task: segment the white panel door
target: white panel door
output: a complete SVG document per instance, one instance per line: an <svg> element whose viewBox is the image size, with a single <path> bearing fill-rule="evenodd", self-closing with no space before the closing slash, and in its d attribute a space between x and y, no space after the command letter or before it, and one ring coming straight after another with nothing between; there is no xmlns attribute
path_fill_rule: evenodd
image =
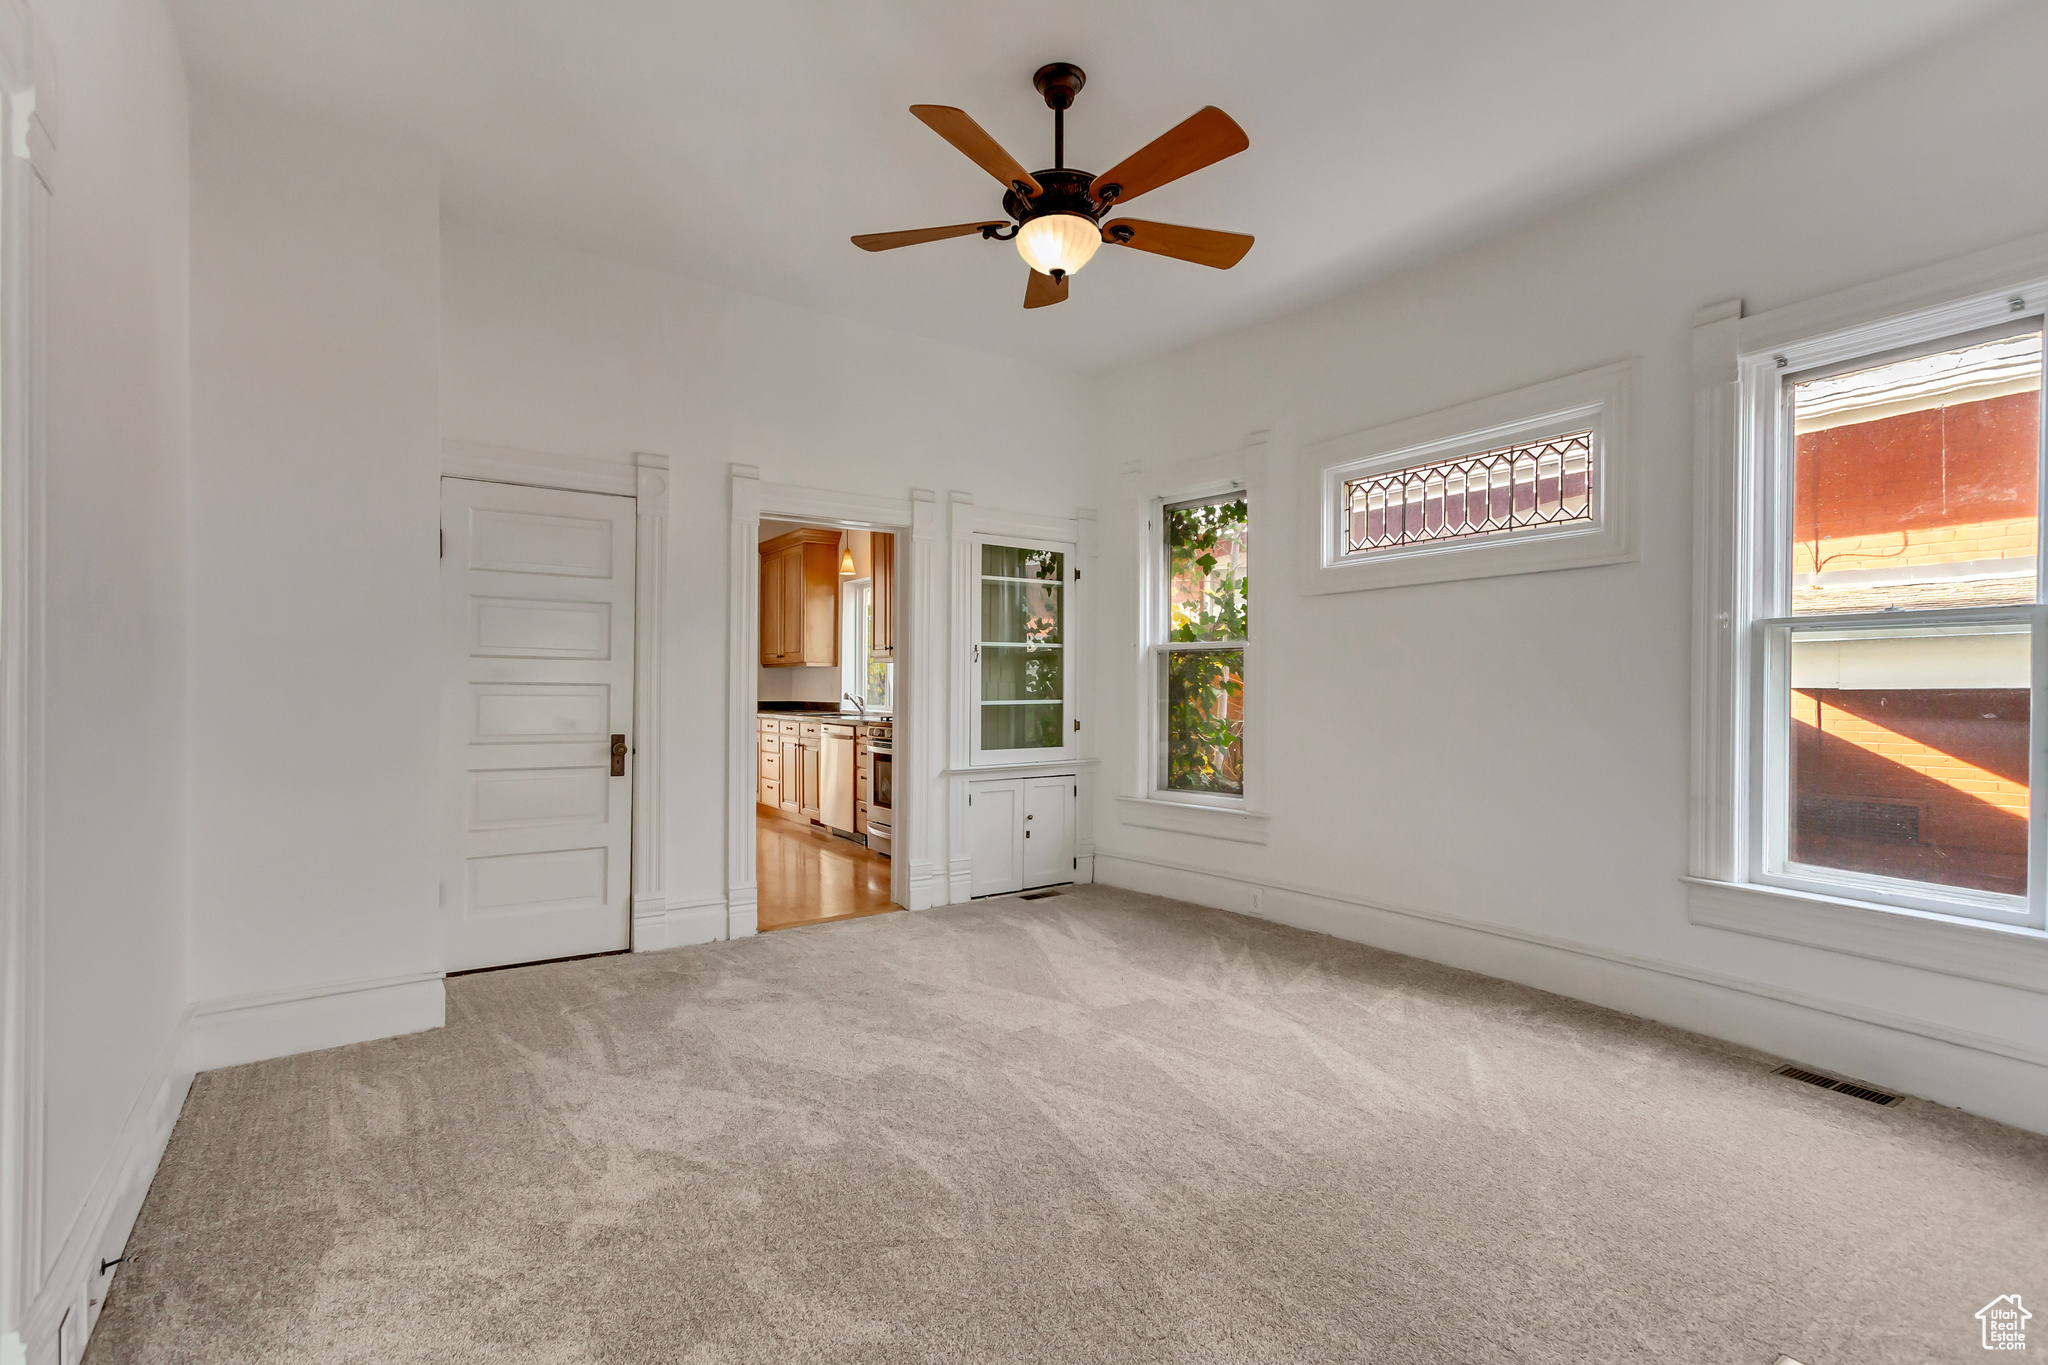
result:
<svg viewBox="0 0 2048 1365"><path fill-rule="evenodd" d="M1071 775L1026 779L1024 783L1023 882L1025 889L1074 881L1074 819L1076 778Z"/></svg>
<svg viewBox="0 0 2048 1365"><path fill-rule="evenodd" d="M634 670L635 502L626 498L446 478L442 482L444 870L442 882L447 970L465 970L627 948L630 934L631 740ZM614 772L612 737L623 737L628 755Z"/></svg>
<svg viewBox="0 0 2048 1365"><path fill-rule="evenodd" d="M1023 783L1018 778L969 784L969 807L967 813L971 867L970 895L976 897L1011 892L1023 889Z"/></svg>

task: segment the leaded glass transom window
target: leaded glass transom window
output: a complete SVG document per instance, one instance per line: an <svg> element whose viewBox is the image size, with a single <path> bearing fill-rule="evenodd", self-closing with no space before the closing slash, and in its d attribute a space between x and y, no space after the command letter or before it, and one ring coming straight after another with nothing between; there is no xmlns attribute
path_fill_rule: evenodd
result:
<svg viewBox="0 0 2048 1365"><path fill-rule="evenodd" d="M1539 527L1551 528L1590 522L1595 514L1593 432L1587 429L1345 480L1342 490L1343 554L1359 555L1417 543L1487 537Z"/></svg>

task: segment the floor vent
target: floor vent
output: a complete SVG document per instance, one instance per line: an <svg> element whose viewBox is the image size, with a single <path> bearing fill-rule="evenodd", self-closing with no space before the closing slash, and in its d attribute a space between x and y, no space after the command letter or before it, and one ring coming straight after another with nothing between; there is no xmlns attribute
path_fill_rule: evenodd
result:
<svg viewBox="0 0 2048 1365"><path fill-rule="evenodd" d="M1787 1064L1776 1069L1773 1073L1880 1105L1889 1106L1900 1102L1900 1096L1883 1092Z"/></svg>
<svg viewBox="0 0 2048 1365"><path fill-rule="evenodd" d="M1041 890L1020 895L1019 899L1028 901L1054 897L1060 894L1057 890Z"/></svg>

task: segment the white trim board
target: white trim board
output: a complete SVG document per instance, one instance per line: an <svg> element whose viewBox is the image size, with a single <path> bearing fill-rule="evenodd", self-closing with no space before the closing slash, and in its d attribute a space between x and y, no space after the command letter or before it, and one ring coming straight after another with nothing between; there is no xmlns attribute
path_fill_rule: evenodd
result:
<svg viewBox="0 0 2048 1365"><path fill-rule="evenodd" d="M1098 849L1096 881L1248 915L1257 892L1263 918L1518 983L1664 1023L1923 1097L2040 1133L2048 1133L2048 1049L1671 963L1609 951L1566 939L1409 907L1384 906L1333 893Z"/></svg>
<svg viewBox="0 0 2048 1365"><path fill-rule="evenodd" d="M925 787L916 777L928 751L930 711L922 704L937 647L929 635L936 558L926 549L932 538L934 494L913 488L900 498L866 492L839 491L762 481L758 467L734 463L729 467L728 650L728 740L725 938L747 937L758 932L755 808L757 775L759 660L759 525L764 519L892 532L897 535L897 620L899 624L896 707L899 810L895 855L891 860L891 901L908 909L932 905L928 852L932 833Z"/></svg>
<svg viewBox="0 0 2048 1365"><path fill-rule="evenodd" d="M635 953L657 951L721 940L727 937L727 900L723 895L644 906L636 900L633 917L632 949Z"/></svg>
<svg viewBox="0 0 2048 1365"><path fill-rule="evenodd" d="M127 1116L49 1268L49 1272L24 1314L21 1336L27 1360L42 1362L56 1359L59 1327L68 1311L83 1330L74 1337L67 1326L67 1346L87 1340L118 1267L105 1276L96 1273L101 1262L121 1256L192 1083L193 1071L182 1061L189 1047L192 1011L187 1009L168 1032L148 1081L139 1090Z"/></svg>
<svg viewBox="0 0 2048 1365"><path fill-rule="evenodd" d="M1767 885L1686 878L1688 918L1692 923L2048 994L2048 935L2039 930L1873 905Z"/></svg>
<svg viewBox="0 0 2048 1365"><path fill-rule="evenodd" d="M575 491L634 496L638 487L637 463L518 449L444 438L442 445L442 476Z"/></svg>
<svg viewBox="0 0 2048 1365"><path fill-rule="evenodd" d="M434 971L352 981L199 1003L192 1007L185 1066L198 1072L443 1027L446 1015L443 973Z"/></svg>

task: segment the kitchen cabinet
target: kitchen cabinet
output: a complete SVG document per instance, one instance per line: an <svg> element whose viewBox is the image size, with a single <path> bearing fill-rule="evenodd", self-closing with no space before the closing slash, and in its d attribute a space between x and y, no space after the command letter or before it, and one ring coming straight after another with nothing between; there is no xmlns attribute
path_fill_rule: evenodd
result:
<svg viewBox="0 0 2048 1365"><path fill-rule="evenodd" d="M800 775L798 782L798 814L805 819L822 821L822 742L819 725L812 723L802 724L799 746Z"/></svg>
<svg viewBox="0 0 2048 1365"><path fill-rule="evenodd" d="M871 633L871 658L888 659L895 657L896 637L896 585L895 534L876 532L871 537L872 614Z"/></svg>
<svg viewBox="0 0 2048 1365"><path fill-rule="evenodd" d="M838 563L840 532L806 528L784 534L760 545L760 663L764 667L837 666L840 601Z"/></svg>
<svg viewBox="0 0 2048 1365"><path fill-rule="evenodd" d="M971 866L970 895L978 897L1073 882L1075 865L1075 821L1077 778L1071 774L980 781L969 784L967 817Z"/></svg>
<svg viewBox="0 0 2048 1365"><path fill-rule="evenodd" d="M795 722L782 722L779 738L779 768L782 775L779 807L784 814L793 817L800 817L801 811L799 799L801 789L802 759L801 741Z"/></svg>

